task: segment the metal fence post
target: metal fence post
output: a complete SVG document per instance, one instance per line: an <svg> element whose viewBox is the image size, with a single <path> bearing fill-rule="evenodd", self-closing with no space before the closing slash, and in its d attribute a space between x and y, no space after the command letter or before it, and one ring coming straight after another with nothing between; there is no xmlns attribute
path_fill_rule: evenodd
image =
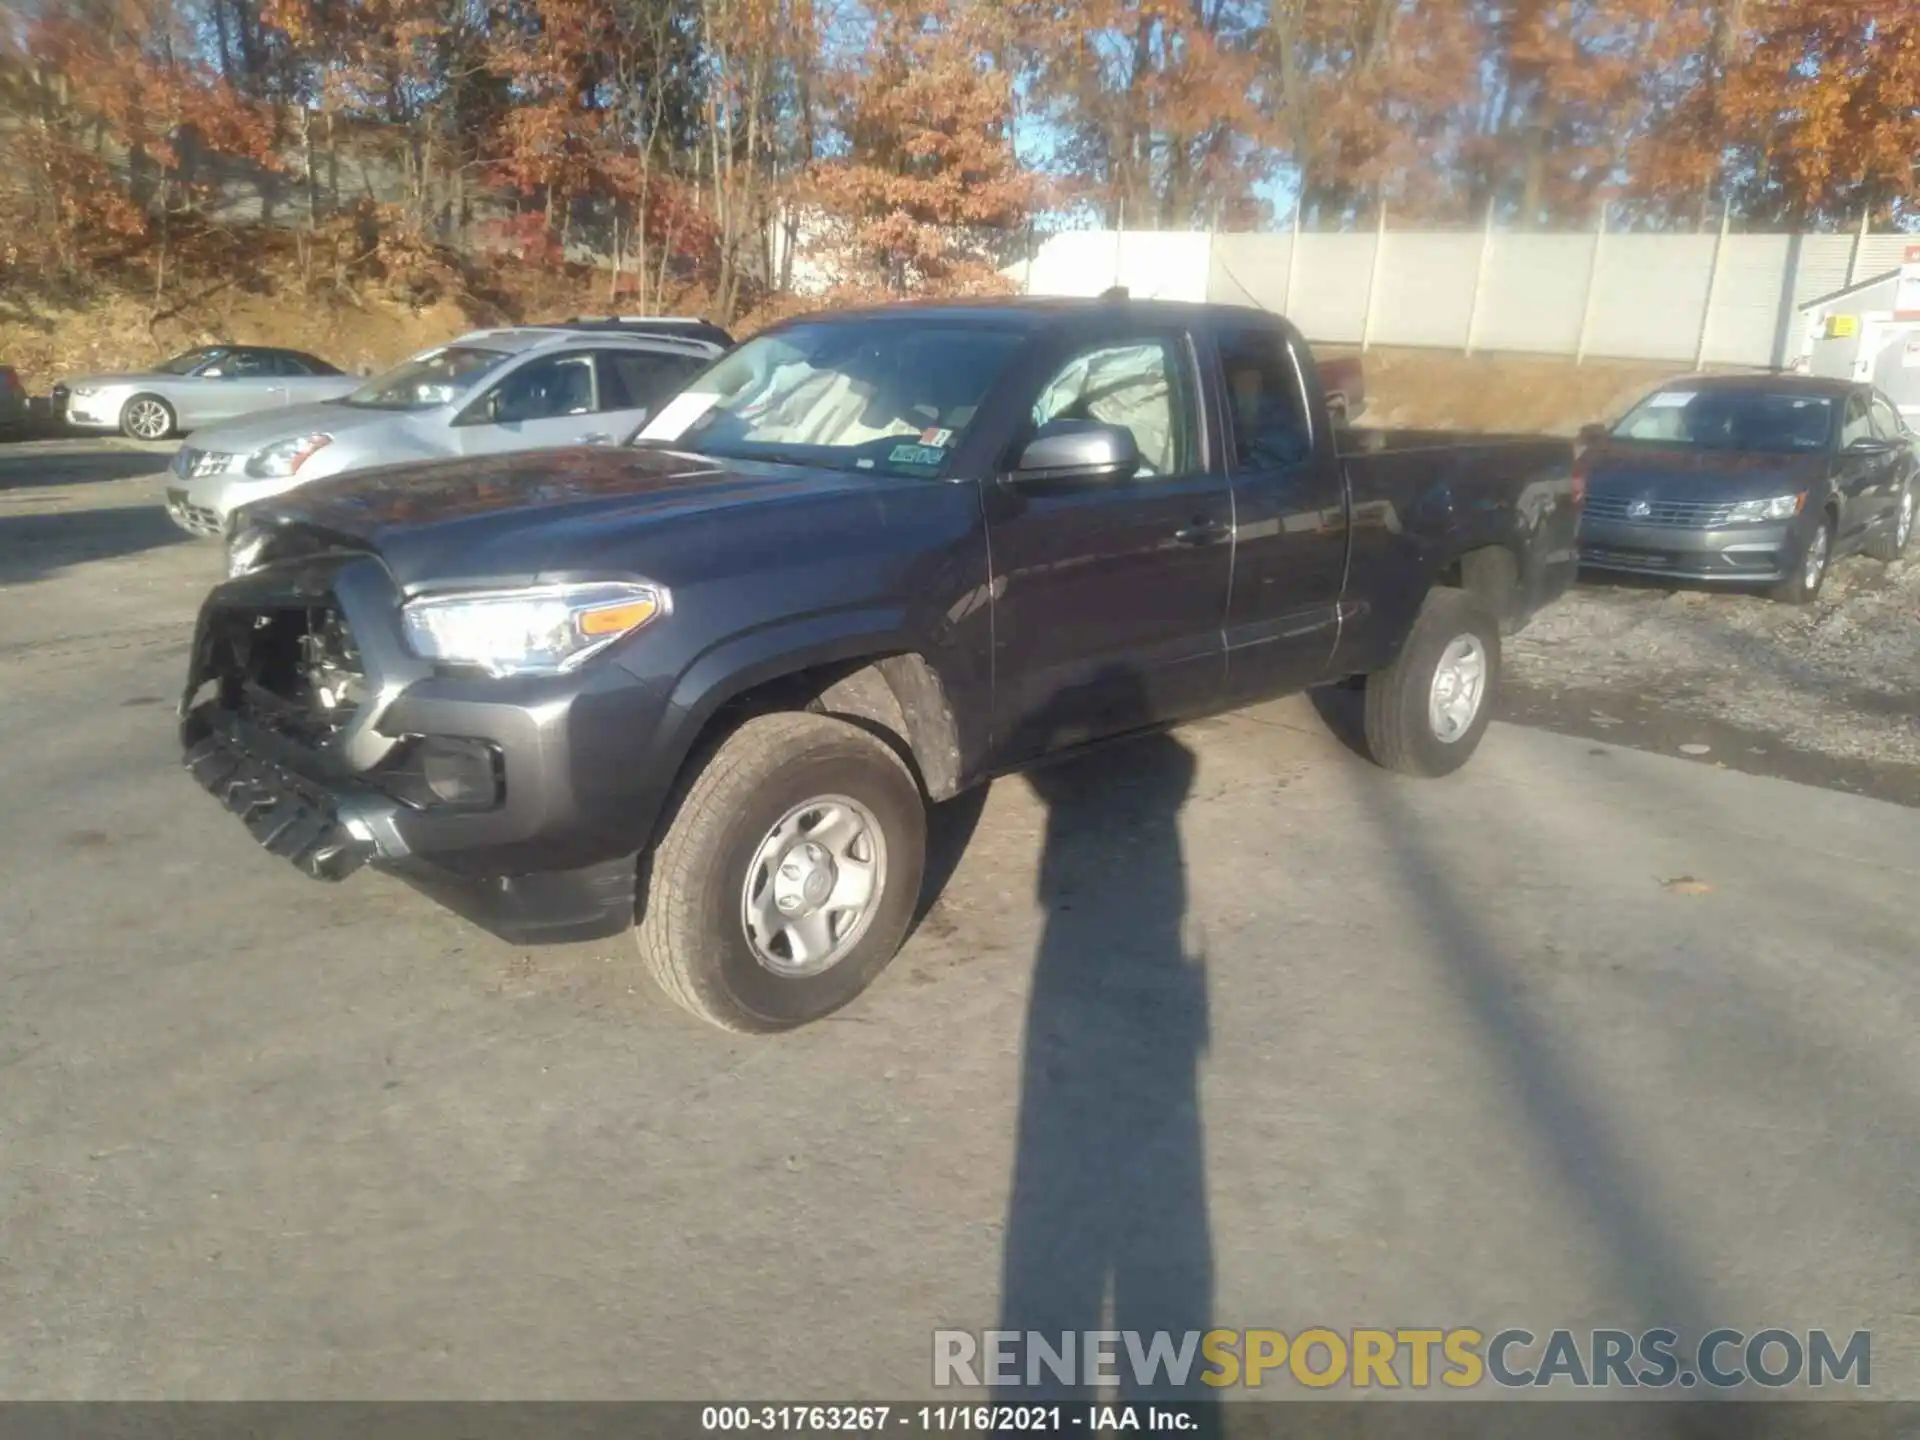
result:
<svg viewBox="0 0 1920 1440"><path fill-rule="evenodd" d="M1363 325L1361 347L1364 352L1371 348L1376 299L1387 232L1387 207L1383 196L1379 206L1376 246L1372 256Z"/></svg>
<svg viewBox="0 0 1920 1440"><path fill-rule="evenodd" d="M1599 219L1591 255L1586 295L1576 349L1576 365L1584 362L1594 310L1598 275L1607 233L1608 203L1603 201L1600 208Z"/></svg>
<svg viewBox="0 0 1920 1440"><path fill-rule="evenodd" d="M1704 369L1707 347L1720 279L1723 255L1730 227L1730 196L1723 200L1723 215L1715 243L1697 345L1695 368L1696 372Z"/></svg>
<svg viewBox="0 0 1920 1440"><path fill-rule="evenodd" d="M1304 196L1304 186L1301 196L1297 197L1292 219L1291 237L1289 248L1289 263L1287 269L1283 302L1281 312L1283 316L1290 314L1299 257L1301 234L1301 206Z"/></svg>
<svg viewBox="0 0 1920 1440"><path fill-rule="evenodd" d="M1849 289L1859 281L1858 273L1863 251L1870 234L1871 208L1863 208L1861 227L1855 236L1849 260L1846 285Z"/></svg>
<svg viewBox="0 0 1920 1440"><path fill-rule="evenodd" d="M1109 288L1121 286L1122 282L1122 259L1125 230L1125 201L1123 196L1119 202L1116 214L1115 242L1112 279Z"/></svg>
<svg viewBox="0 0 1920 1440"><path fill-rule="evenodd" d="M1493 238L1496 200L1491 196L1488 203L1483 239L1470 306L1463 354L1470 356L1474 349Z"/></svg>

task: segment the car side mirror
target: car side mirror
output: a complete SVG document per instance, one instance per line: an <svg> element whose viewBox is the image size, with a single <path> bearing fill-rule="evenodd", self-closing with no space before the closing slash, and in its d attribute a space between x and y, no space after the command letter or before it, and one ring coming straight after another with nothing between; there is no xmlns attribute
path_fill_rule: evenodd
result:
<svg viewBox="0 0 1920 1440"><path fill-rule="evenodd" d="M1882 453L1891 448L1888 442L1872 436L1861 436L1852 441L1847 448L1850 452L1867 454Z"/></svg>
<svg viewBox="0 0 1920 1440"><path fill-rule="evenodd" d="M1057 419L1042 426L1024 448L1010 477L1015 483L1038 482L1099 483L1127 480L1136 473L1142 460L1133 432L1122 426L1086 420Z"/></svg>
<svg viewBox="0 0 1920 1440"><path fill-rule="evenodd" d="M1578 438L1581 444L1589 446L1598 443L1606 438L1609 432L1606 425L1598 423L1591 423L1581 427L1578 433Z"/></svg>

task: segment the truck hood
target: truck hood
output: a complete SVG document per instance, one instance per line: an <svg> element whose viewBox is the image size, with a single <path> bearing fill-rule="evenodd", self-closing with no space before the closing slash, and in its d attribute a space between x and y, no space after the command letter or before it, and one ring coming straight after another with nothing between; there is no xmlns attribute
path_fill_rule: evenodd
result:
<svg viewBox="0 0 1920 1440"><path fill-rule="evenodd" d="M192 442L194 449L212 452L247 455L276 442L316 433L326 433L336 437L393 424L405 414L417 413L344 406L332 400L263 410L246 417L195 431ZM350 377L342 377L342 394L351 393L357 383Z"/></svg>
<svg viewBox="0 0 1920 1440"><path fill-rule="evenodd" d="M1616 443L1597 446L1587 456L1589 494L1620 499L1647 498L1707 502L1770 498L1819 484L1825 479L1828 457L1825 453L1781 454Z"/></svg>
<svg viewBox="0 0 1920 1440"><path fill-rule="evenodd" d="M673 584L676 570L695 552L711 552L715 541L745 541L740 510L760 511L785 544L805 545L807 532L843 534L862 507L881 512L907 492L939 493L953 488L940 482L708 458L649 448L578 447L392 466L329 478L247 508L250 523L294 525L377 552L403 589L467 578L520 582L600 571L630 572L645 562L649 577ZM684 540L724 519L727 535L702 534L696 544L634 546L639 532L663 535L670 525ZM773 533L755 528L755 544Z"/></svg>

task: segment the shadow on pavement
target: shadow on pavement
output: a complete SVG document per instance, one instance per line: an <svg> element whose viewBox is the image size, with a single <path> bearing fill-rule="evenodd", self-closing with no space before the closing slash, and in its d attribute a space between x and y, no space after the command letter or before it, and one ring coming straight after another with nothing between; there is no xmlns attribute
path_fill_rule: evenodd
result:
<svg viewBox="0 0 1920 1440"><path fill-rule="evenodd" d="M1197 1071L1210 1033L1204 956L1190 954L1182 931L1189 897L1177 816L1194 787L1196 757L1178 738L1155 733L1033 770L1026 778L1048 809L1037 896L1047 912L1029 999L1015 1160L1005 1237L1000 1328L1041 1334L1049 1347L1078 1343L1084 1332L1104 1329L1198 1335L1210 1325L1215 1285ZM1021 1377L1031 1395L1083 1401L1101 1398L1085 1381L1086 1354L1076 1354L1070 1380L1034 1363L1026 1349ZM1122 1397L1201 1396L1203 1364L1194 1346L1185 1383L1136 1383L1123 1346L1117 1346ZM1098 682L1103 696L1115 693L1111 678Z"/></svg>
<svg viewBox="0 0 1920 1440"><path fill-rule="evenodd" d="M0 584L20 584L41 580L62 569L79 564L133 554L188 541L189 537L175 526L161 507L151 505L9 515L0 512Z"/></svg>
<svg viewBox="0 0 1920 1440"><path fill-rule="evenodd" d="M103 482L165 473L172 457L168 452L132 450L106 447L56 450L16 448L0 445L0 490Z"/></svg>

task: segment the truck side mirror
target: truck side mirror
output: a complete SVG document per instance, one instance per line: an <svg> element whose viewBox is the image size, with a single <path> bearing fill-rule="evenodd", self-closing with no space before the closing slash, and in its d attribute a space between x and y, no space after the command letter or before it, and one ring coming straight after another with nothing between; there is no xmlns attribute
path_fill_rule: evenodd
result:
<svg viewBox="0 0 1920 1440"><path fill-rule="evenodd" d="M1604 440L1608 434L1608 426L1598 423L1591 423L1581 427L1578 433L1578 438L1581 444L1590 446Z"/></svg>
<svg viewBox="0 0 1920 1440"><path fill-rule="evenodd" d="M1127 427L1094 421L1059 419L1044 424L1024 448L1010 478L1015 482L1080 483L1116 482L1131 478L1139 468L1141 458L1135 437Z"/></svg>

